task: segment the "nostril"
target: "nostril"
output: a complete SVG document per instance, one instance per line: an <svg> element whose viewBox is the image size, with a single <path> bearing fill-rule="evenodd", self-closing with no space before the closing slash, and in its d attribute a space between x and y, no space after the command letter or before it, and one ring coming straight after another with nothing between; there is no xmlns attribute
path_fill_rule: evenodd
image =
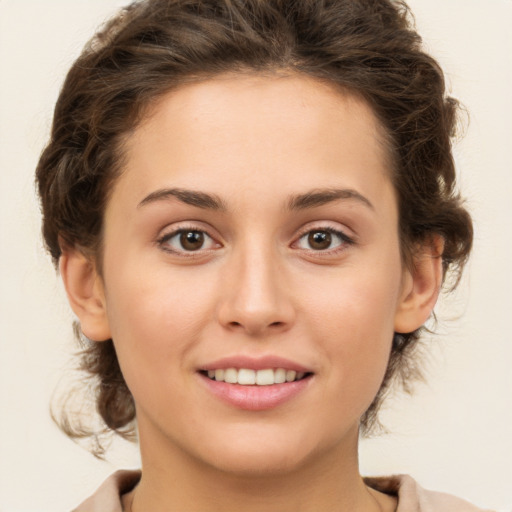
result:
<svg viewBox="0 0 512 512"><path fill-rule="evenodd" d="M265 328L262 325L260 330L260 328L254 329L249 325L247 325L242 322L235 321L231 321L230 323L229 321L229 327L235 329L244 328L252 332L253 331L258 331ZM277 321L271 323L267 325L267 328L277 329L281 328L286 325L286 323L281 321Z"/></svg>

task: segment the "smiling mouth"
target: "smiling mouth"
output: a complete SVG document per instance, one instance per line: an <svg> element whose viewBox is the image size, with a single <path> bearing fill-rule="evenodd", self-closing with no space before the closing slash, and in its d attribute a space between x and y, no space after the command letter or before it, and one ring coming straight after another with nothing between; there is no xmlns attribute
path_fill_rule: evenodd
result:
<svg viewBox="0 0 512 512"><path fill-rule="evenodd" d="M242 368L228 368L224 369L218 369L199 372L212 380L232 384L236 384L248 386L268 386L276 384L281 384L295 382L309 377L313 373L307 372L298 372L294 370L287 370L283 368L271 369L273 368L257 370Z"/></svg>

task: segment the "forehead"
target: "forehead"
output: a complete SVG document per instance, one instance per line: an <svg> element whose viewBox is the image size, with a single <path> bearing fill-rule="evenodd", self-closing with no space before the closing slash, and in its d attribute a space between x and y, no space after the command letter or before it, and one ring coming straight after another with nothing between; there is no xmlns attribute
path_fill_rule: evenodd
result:
<svg viewBox="0 0 512 512"><path fill-rule="evenodd" d="M181 86L157 100L143 121L124 143L126 168L116 187L130 185L134 201L168 182L175 186L203 188L207 186L221 194L229 191L235 173L237 178L244 175L244 186L278 185L290 189L304 181L304 186L312 187L311 179L327 178L326 186L371 186L370 174L375 173L381 179L389 176L388 153L384 143L384 132L368 104L357 96L327 83L301 75L226 74L211 79Z"/></svg>

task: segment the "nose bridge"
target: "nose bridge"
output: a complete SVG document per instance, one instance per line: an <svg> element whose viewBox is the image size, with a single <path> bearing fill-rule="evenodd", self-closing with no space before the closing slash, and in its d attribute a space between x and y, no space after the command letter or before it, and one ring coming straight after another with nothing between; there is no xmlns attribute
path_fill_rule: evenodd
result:
<svg viewBox="0 0 512 512"><path fill-rule="evenodd" d="M224 286L220 303L219 316L221 323L231 328L243 329L250 334L258 334L270 329L285 329L293 321L294 313L291 298L287 293L286 278L281 259L278 251L268 238L260 237L260 240L247 240L233 248L230 260L227 264Z"/></svg>

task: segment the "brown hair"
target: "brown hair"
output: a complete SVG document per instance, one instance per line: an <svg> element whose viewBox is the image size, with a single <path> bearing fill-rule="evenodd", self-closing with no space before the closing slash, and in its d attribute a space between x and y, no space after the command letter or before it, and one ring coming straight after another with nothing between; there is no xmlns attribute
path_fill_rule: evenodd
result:
<svg viewBox="0 0 512 512"><path fill-rule="evenodd" d="M69 71L56 105L50 141L38 162L37 177L43 212L43 236L56 265L61 254L61 242L94 255L101 270L101 241L103 214L111 186L122 169L122 138L135 128L153 102L171 89L192 80L203 80L220 73L241 71L270 72L284 70L315 77L362 96L368 102L384 127L393 162L392 177L398 195L402 252L407 262L415 243L439 233L444 239L443 266L455 276L455 284L469 253L472 241L472 223L455 189L455 170L450 146L456 121L457 101L446 96L443 73L434 59L422 51L420 36L415 32L408 8L403 1L378 0L144 0L124 8L95 35ZM86 340L80 366L93 378L96 407L108 429L127 435L133 431L134 403L120 370L112 340L101 343ZM391 383L397 379L407 386L418 373L417 357L414 353L420 331L395 335L386 376L379 393L360 423L366 434L376 423L376 412ZM64 430L73 437L82 437L91 433L63 420Z"/></svg>

